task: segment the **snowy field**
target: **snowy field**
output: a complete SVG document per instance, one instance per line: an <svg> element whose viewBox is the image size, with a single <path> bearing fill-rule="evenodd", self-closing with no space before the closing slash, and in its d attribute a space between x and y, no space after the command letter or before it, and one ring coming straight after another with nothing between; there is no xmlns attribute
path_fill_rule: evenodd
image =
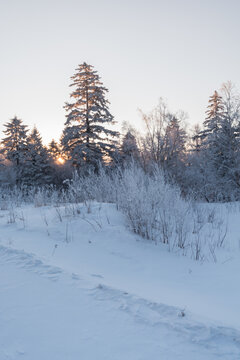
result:
<svg viewBox="0 0 240 360"><path fill-rule="evenodd" d="M225 247L216 253L217 262L198 262L174 253L169 253L163 244L156 245L135 235L126 229L124 216L116 210L115 205L90 203L86 205L80 205L77 212L70 207L35 207L27 205L15 209L0 211L0 360L16 359L37 360L157 360L213 360L217 359L232 360L240 360L240 236L239 227L240 213L238 205L227 206L223 205L219 206L223 217L228 217L228 231Z"/></svg>

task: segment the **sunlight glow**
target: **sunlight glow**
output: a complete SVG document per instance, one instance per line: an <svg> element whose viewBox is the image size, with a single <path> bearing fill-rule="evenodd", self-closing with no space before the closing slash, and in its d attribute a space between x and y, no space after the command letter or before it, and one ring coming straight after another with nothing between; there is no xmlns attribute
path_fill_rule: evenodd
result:
<svg viewBox="0 0 240 360"><path fill-rule="evenodd" d="M60 157L59 156L56 160L56 162L60 165L64 164L65 162L64 158Z"/></svg>

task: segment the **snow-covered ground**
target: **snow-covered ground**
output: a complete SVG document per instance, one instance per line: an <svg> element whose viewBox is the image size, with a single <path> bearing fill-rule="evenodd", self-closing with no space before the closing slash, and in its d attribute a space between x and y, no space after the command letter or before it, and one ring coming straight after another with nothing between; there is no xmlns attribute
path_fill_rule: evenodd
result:
<svg viewBox="0 0 240 360"><path fill-rule="evenodd" d="M229 218L227 239L225 248L217 253L218 263L202 263L168 252L163 245L155 245L131 233L126 229L124 217L117 211L114 205L93 203L88 206L80 205L77 209L71 205L66 208L22 206L13 210L0 211L0 360L14 359L49 360L101 359L112 360L118 359L141 360L157 359L166 360L181 359L188 360L209 359L240 360L240 272L239 225L240 213L238 208L222 206L221 210L224 216Z"/></svg>

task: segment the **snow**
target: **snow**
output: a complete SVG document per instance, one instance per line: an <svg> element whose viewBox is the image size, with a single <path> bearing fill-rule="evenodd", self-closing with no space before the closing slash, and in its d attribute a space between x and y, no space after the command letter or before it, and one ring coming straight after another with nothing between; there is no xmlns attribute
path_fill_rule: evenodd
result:
<svg viewBox="0 0 240 360"><path fill-rule="evenodd" d="M167 251L163 245L156 245L140 238L126 229L124 217L118 212L113 204L90 203L86 205L79 205L77 215L72 205L59 207L34 207L29 205L7 211L0 211L0 359L54 360L95 359L115 360L120 359L143 360L147 359L186 360L211 359L240 360L240 317L239 313L240 293L239 285L240 263L238 224L240 212L237 206L233 209L222 205L221 210L224 216L229 218L228 241L225 248L217 253L217 264L208 262L201 263Z"/></svg>

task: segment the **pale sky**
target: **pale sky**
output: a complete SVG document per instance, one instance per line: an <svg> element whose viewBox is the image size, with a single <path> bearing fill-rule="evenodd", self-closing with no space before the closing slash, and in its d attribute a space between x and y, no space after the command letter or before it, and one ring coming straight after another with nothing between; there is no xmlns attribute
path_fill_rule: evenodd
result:
<svg viewBox="0 0 240 360"><path fill-rule="evenodd" d="M92 0L0 0L0 44L1 48L0 85L0 139L2 136L3 124L16 115L31 127L36 124L46 144L53 138L59 140L65 121L65 113L63 106L68 99L70 91L70 77L74 74L76 66L85 61L93 65L98 72L104 84L109 90L108 97L111 103L110 110L118 122L128 121L138 129L142 122L137 109L141 108L146 113L157 105L159 97L165 98L170 108L174 112L180 109L189 113L189 124L202 123L209 96L227 80L231 80L240 90L240 0L130 0L126 1Z"/></svg>

